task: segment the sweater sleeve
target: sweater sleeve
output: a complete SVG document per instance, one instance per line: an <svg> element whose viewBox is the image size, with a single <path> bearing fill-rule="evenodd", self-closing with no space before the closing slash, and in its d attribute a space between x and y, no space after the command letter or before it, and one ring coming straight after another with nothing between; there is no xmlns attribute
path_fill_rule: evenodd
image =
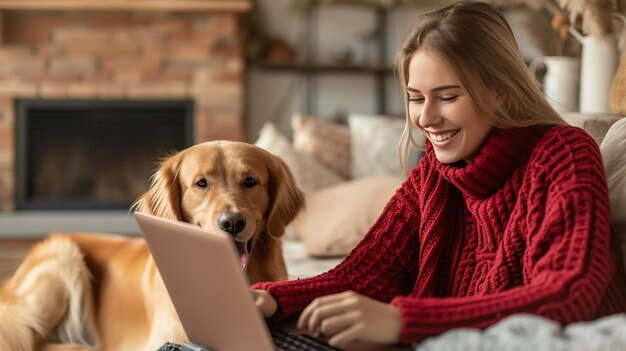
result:
<svg viewBox="0 0 626 351"><path fill-rule="evenodd" d="M533 165L529 166L529 179L528 212L523 214L525 227L514 230L521 230L526 243L522 264L524 271L524 281L523 285L499 292L477 296L446 298L421 298L405 296L397 296L390 302L401 311L403 322L401 341L408 343L421 341L426 337L439 334L452 328L465 327L484 328L513 313L533 313L564 323L592 319L597 312L615 272L615 261L611 251L609 223L609 200L600 154L594 141L586 135L581 138L577 131L542 149Z"/></svg>
<svg viewBox="0 0 626 351"><path fill-rule="evenodd" d="M416 191L419 179L419 167L416 167L408 178L396 192L385 207L382 213L363 238L338 266L323 274L309 278L287 281L258 283L252 286L253 289L264 289L271 293L278 302L278 312L269 320L275 322L298 314L317 297L340 292L351 290L378 300L388 302L395 296L409 294L417 273L417 262L419 243L417 232L420 222Z"/></svg>

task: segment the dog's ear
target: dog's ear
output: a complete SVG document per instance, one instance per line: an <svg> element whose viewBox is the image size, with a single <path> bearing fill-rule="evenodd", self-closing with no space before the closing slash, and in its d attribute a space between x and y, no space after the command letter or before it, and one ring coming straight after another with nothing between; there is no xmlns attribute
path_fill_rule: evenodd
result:
<svg viewBox="0 0 626 351"><path fill-rule="evenodd" d="M286 163L278 157L268 153L267 163L270 173L270 206L268 212L266 223L267 232L272 236L279 237L283 235L288 224L293 221L298 213L305 206L305 195L299 188L292 173Z"/></svg>
<svg viewBox="0 0 626 351"><path fill-rule="evenodd" d="M151 178L151 184L149 190L139 197L131 207L138 212L146 213L165 218L181 221L182 217L180 205L181 195L180 185L178 179L178 175L183 153L180 153L170 156L160 163L156 171Z"/></svg>

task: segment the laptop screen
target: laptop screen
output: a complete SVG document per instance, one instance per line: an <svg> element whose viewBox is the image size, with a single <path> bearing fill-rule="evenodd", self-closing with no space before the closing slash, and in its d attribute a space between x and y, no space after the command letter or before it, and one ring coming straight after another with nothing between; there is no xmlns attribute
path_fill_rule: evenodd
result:
<svg viewBox="0 0 626 351"><path fill-rule="evenodd" d="M181 322L189 340L197 345L221 351L252 350L273 350L271 339L263 318L257 310L252 300L247 279L241 268L235 246L230 237L220 232L208 232L197 226L141 213L135 213L135 217L144 236Z"/></svg>

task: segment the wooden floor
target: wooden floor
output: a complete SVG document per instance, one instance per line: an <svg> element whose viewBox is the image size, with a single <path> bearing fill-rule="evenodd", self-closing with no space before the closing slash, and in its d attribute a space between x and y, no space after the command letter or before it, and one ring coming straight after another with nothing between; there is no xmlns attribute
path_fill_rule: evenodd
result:
<svg viewBox="0 0 626 351"><path fill-rule="evenodd" d="M35 240L0 240L0 287L4 282L4 281L10 277L18 266L26 254L37 241Z"/></svg>

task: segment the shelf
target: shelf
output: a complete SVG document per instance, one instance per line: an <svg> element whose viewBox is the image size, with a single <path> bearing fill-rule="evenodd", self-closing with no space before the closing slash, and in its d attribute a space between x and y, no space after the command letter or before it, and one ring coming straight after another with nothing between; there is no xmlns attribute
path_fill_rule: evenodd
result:
<svg viewBox="0 0 626 351"><path fill-rule="evenodd" d="M252 67L259 69L271 71L322 73L361 73L384 74L391 74L393 70L391 66L383 64L343 64L329 63L315 64L293 63L286 63L256 62L251 64Z"/></svg>
<svg viewBox="0 0 626 351"><path fill-rule="evenodd" d="M156 11L164 12L167 11L206 11L235 12L249 12L252 8L252 0L133 0L23 0L0 0L0 10L50 10L83 11Z"/></svg>
<svg viewBox="0 0 626 351"><path fill-rule="evenodd" d="M304 17L303 25L305 29L302 42L304 47L301 53L300 62L291 63L267 62L262 60L248 62L248 67L253 70L277 74L288 73L300 74L305 82L305 99L304 113L315 115L317 114L319 78L327 74L345 75L350 74L373 78L374 82L376 113L383 114L387 112L387 88L389 77L394 71L391 63L386 61L387 41L388 14L390 10L412 0L389 0L385 1L373 0L310 0L298 9ZM375 33L374 44L375 53L368 51L372 58L373 64L352 63L343 64L334 62L329 58L327 62L315 62L321 58L316 54L318 44L316 30L319 26L320 14L318 10L321 6L338 6L361 7L373 12L375 16L374 23L371 33Z"/></svg>

